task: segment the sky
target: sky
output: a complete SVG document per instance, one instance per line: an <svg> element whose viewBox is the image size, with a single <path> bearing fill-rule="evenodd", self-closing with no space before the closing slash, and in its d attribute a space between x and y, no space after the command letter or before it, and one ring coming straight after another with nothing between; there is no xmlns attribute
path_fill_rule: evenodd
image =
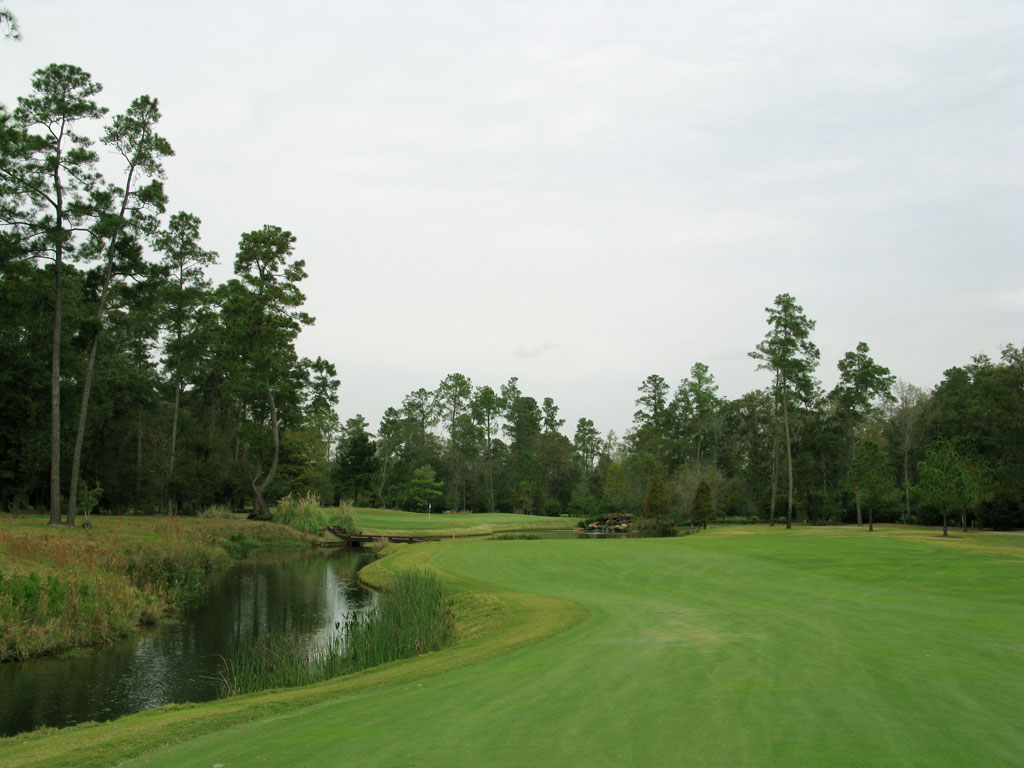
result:
<svg viewBox="0 0 1024 768"><path fill-rule="evenodd" d="M166 164L169 213L184 209L202 218L203 245L220 253L219 279L228 279L240 234L272 223L294 233L308 272L306 310L318 318L297 343L300 354L334 361L342 380L339 411L344 419L361 412L375 428L386 408L455 371L496 389L514 375L526 395L555 398L570 437L580 416L621 435L630 427L640 381L656 372L675 387L698 360L710 366L723 396L735 398L770 381L748 356L767 331L765 310L779 293L791 293L814 322L823 387L835 385L838 359L864 340L876 361L925 390L940 382L945 369L1024 341L1024 8L1019 0L760 1L441 1L151 2L104 0L2 0L20 23L22 42L0 41L0 102L11 106L30 90L31 72L55 61L76 64L105 86L98 100L115 114L141 93L160 99L160 130L177 152Z"/></svg>

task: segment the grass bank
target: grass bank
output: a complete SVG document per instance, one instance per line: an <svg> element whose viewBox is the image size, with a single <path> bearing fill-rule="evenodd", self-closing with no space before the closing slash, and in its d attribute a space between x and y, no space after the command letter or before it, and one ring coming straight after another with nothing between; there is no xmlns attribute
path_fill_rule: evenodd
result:
<svg viewBox="0 0 1024 768"><path fill-rule="evenodd" d="M130 765L476 765L941 766L1019 766L1024 749L1024 682L1018 672L1024 629L1024 537L976 534L944 540L932 531L829 529L772 530L751 525L674 539L463 541L410 546L364 570L367 580L386 583L395 568L438 568L456 595L461 642L454 648L316 686L136 715L111 724L86 726L0 742L0 762L9 765L109 764L136 754Z"/></svg>
<svg viewBox="0 0 1024 768"><path fill-rule="evenodd" d="M45 516L25 515L16 518L0 515L0 661L17 660L110 642L137 628L202 600L206 573L255 548L305 543L306 537L285 527L241 520L93 516L90 529L49 526Z"/></svg>

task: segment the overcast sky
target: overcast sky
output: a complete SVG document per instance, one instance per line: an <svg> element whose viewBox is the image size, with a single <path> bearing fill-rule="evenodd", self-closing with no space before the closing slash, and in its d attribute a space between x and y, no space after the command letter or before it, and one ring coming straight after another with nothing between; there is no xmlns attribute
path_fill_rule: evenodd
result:
<svg viewBox="0 0 1024 768"><path fill-rule="evenodd" d="M716 2L485 2L248 2L5 0L21 25L23 42L0 44L0 101L10 106L30 89L31 72L52 62L76 63L105 86L99 101L117 113L142 92L160 99L163 132L178 154L167 163L170 208L202 217L204 245L221 253L220 277L228 277L240 234L271 223L292 231L308 268L307 308L318 320L300 339L300 353L332 359L340 371L342 418L362 412L375 429L385 408L456 370L496 388L513 375L528 395L555 397L570 436L580 415L620 434L630 426L638 383L654 372L675 386L697 360L709 364L725 396L735 397L769 382L747 355L765 335L765 309L780 292L791 292L817 325L813 338L822 351L819 378L831 388L838 359L862 340L894 374L929 389L946 368L1024 340L1024 4L1020 0Z"/></svg>

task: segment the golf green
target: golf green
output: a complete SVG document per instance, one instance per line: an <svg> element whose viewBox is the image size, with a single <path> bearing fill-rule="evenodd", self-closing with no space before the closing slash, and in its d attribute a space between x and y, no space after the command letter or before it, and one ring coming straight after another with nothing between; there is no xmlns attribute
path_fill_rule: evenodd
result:
<svg viewBox="0 0 1024 768"><path fill-rule="evenodd" d="M659 540L462 541L434 547L434 565L475 585L482 594L494 588L563 599L586 606L590 617L566 631L471 665L395 683L343 692L330 700L208 733L143 755L130 765L445 766L1007 766L1024 764L1024 551L1014 537L972 535L968 540L942 541L931 532L912 535L858 530L786 531L758 528Z"/></svg>

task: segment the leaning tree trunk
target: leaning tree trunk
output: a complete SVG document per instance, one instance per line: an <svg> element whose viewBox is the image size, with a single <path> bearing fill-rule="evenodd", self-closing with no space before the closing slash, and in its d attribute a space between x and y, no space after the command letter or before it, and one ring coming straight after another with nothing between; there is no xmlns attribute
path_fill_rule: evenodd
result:
<svg viewBox="0 0 1024 768"><path fill-rule="evenodd" d="M102 330L102 324L105 312L105 305L112 274L113 248L117 238L116 232L108 249L108 257L96 315L97 325L96 332L92 341L88 357L78 421L71 470L66 524L72 528L75 523L77 491L80 471L80 465L89 401L95 368L95 362Z"/></svg>
<svg viewBox="0 0 1024 768"><path fill-rule="evenodd" d="M73 527L75 523L77 490L79 479L80 462L85 430L89 400L94 373L95 361L101 335L106 302L112 277L114 252L121 229L117 229L112 234L106 250L106 263L103 282L96 314L97 328L90 348L79 415L71 472L66 525ZM122 221L127 208L135 168L133 164L129 169L118 218Z"/></svg>
<svg viewBox="0 0 1024 768"><path fill-rule="evenodd" d="M271 465L266 475L258 485L255 478L252 483L254 492L254 501L258 507L254 512L255 516L260 519L271 519L269 508L265 500L265 492L276 475L279 459L279 426L273 390L268 381L266 385L267 389L268 401L270 408L273 439L273 453Z"/></svg>
<svg viewBox="0 0 1024 768"><path fill-rule="evenodd" d="M93 378L95 360L101 331L98 327L89 352L76 434L71 471L68 500L66 525L73 528L75 524L77 492L81 455L84 439L88 405ZM106 283L103 292L103 295L106 291ZM103 315L101 309L98 315Z"/></svg>

